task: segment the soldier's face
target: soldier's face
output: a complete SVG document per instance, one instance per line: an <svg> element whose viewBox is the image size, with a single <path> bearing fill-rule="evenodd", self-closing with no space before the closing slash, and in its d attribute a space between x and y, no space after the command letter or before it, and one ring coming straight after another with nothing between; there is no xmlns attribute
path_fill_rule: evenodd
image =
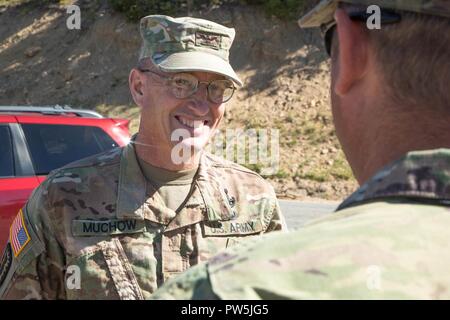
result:
<svg viewBox="0 0 450 320"><path fill-rule="evenodd" d="M197 92L188 98L180 99L175 97L170 86L166 84L163 78L156 75L147 73L143 104L143 110L141 122L145 122L140 126L145 128L148 136L152 136L153 144L157 144L158 149L166 149L169 151L176 146L187 147L193 147L198 151L204 148L214 133L224 115L225 108L225 104L215 103L211 102L208 98L206 84L200 84ZM204 72L189 72L203 82L208 82L218 79L224 79L220 75ZM171 76L171 74L167 73L157 72L165 76Z"/></svg>

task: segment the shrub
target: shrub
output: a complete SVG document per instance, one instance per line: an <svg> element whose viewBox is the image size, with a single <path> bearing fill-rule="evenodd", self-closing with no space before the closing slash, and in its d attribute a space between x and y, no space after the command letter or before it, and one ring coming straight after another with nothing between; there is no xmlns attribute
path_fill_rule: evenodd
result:
<svg viewBox="0 0 450 320"><path fill-rule="evenodd" d="M209 7L214 5L219 6L226 4L244 3L249 5L262 6L268 15L273 15L283 19L297 19L304 7L304 3L312 0L224 0L173 0L169 1L163 0L109 0L114 9L125 14L130 21L136 21L145 15L158 13L159 14L172 15L185 14L189 11Z"/></svg>

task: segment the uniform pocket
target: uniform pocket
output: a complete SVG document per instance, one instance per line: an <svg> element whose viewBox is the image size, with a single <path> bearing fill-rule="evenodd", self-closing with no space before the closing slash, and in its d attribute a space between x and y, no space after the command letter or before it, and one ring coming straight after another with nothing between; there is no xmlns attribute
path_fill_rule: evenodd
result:
<svg viewBox="0 0 450 320"><path fill-rule="evenodd" d="M263 232L263 226L260 220L251 220L247 221L206 221L202 223L202 232L203 236L201 250L199 250L203 261L210 258L222 250L232 246L240 242L245 241L256 236L257 236Z"/></svg>
<svg viewBox="0 0 450 320"><path fill-rule="evenodd" d="M66 275L67 299L117 299L128 300L143 299L142 293L131 268L131 266L120 242L116 237L110 240L100 242L94 246L84 249L80 255L68 260L67 270L71 269L71 275ZM75 278L79 275L79 279Z"/></svg>

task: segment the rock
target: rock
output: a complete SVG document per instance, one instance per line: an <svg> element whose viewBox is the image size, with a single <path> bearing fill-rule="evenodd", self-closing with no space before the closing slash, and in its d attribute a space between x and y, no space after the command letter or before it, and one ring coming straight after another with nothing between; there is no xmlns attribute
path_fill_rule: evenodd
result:
<svg viewBox="0 0 450 320"><path fill-rule="evenodd" d="M64 80L67 82L73 79L73 74L70 72L66 72L64 75Z"/></svg>
<svg viewBox="0 0 450 320"><path fill-rule="evenodd" d="M323 193L324 193L328 191L329 189L329 188L326 184L322 183L318 185L316 189L318 191L316 192Z"/></svg>
<svg viewBox="0 0 450 320"><path fill-rule="evenodd" d="M287 190L285 194L286 194L287 197L294 199L299 199L307 197L308 195L307 191L304 189L289 189L291 190Z"/></svg>
<svg viewBox="0 0 450 320"><path fill-rule="evenodd" d="M42 50L42 48L38 46L34 46L36 47L32 47L28 48L25 52L25 55L29 58L33 57L37 54Z"/></svg>

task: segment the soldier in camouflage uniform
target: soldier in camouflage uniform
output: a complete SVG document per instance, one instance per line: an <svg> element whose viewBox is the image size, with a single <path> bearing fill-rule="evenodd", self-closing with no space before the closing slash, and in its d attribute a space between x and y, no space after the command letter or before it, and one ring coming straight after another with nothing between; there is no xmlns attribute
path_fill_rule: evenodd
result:
<svg viewBox="0 0 450 320"><path fill-rule="evenodd" d="M448 130L450 122L450 93L448 89L450 72L450 0L346 0L342 1L322 0L319 5L299 21L302 27L322 27L331 57L331 91L333 116L337 134L356 177L362 186L340 205L335 213L293 233L268 235L226 250L206 263L192 268L183 275L170 281L152 296L156 299L450 299L450 233L450 136ZM368 30L366 21L371 15L366 12L369 4L378 4L381 29Z"/></svg>
<svg viewBox="0 0 450 320"><path fill-rule="evenodd" d="M257 174L245 168L202 151L222 119L226 102L241 82L229 64L228 55L234 36L234 30L206 20L152 15L141 19L141 32L143 44L138 67L130 72L130 89L134 100L142 109L139 131L129 145L73 163L51 173L43 184L37 189L13 222L8 243L0 264L0 296L4 299L146 299L169 278L208 258L233 244L269 231L286 229L273 188ZM190 134L186 139L172 141L172 133L179 129ZM184 149L182 161L172 154L173 149L181 143Z"/></svg>

